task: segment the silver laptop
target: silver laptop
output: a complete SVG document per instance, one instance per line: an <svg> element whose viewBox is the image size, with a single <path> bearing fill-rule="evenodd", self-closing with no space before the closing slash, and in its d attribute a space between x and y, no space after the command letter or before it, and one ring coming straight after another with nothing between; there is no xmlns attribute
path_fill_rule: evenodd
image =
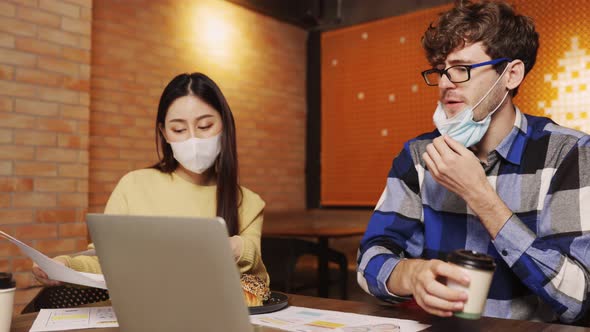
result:
<svg viewBox="0 0 590 332"><path fill-rule="evenodd" d="M88 214L87 219L90 232L98 255L121 331L129 332L164 331L253 331L241 289L238 270L231 253L227 231L221 218L192 218Z"/></svg>

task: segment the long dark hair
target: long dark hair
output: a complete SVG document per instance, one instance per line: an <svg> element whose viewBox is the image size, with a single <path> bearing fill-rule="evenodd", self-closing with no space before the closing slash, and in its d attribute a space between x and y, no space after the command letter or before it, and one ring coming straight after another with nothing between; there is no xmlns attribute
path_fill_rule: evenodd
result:
<svg viewBox="0 0 590 332"><path fill-rule="evenodd" d="M242 194L238 182L238 165L235 124L231 110L223 94L215 82L202 73L195 73L189 74L185 73L177 76L168 83L163 92L160 99L156 121L155 132L157 152L160 161L151 167L168 174L175 171L179 164L174 158L171 146L166 140L160 128L164 128L166 115L171 104L178 98L189 95L194 95L209 105L220 113L223 127L221 137L221 150L212 169L216 177L217 189L217 205L216 214L226 221L228 232L231 237L239 232L238 207L241 203Z"/></svg>

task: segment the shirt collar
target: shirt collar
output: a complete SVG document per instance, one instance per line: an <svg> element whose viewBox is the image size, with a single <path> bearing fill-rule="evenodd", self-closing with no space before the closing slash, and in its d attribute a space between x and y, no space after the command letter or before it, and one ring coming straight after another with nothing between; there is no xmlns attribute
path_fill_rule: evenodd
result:
<svg viewBox="0 0 590 332"><path fill-rule="evenodd" d="M528 139L527 132L527 118L520 112L519 108L515 106L515 113L516 113L514 125L511 131L495 149L498 153L501 156L508 161L516 165L520 165L525 146Z"/></svg>

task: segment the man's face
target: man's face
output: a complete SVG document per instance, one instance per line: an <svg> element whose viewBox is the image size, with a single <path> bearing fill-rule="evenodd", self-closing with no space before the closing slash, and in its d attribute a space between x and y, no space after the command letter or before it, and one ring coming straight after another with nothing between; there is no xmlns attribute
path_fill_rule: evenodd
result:
<svg viewBox="0 0 590 332"><path fill-rule="evenodd" d="M489 65L471 69L470 79L462 83L451 83L444 74L438 85L439 91L439 99L448 118L452 117L468 107L475 106L494 84L499 76L494 67ZM481 42L470 44L466 44L463 48L459 48L450 53L447 57L444 64L441 64L438 68L447 68L454 65L470 65L492 60L485 52L485 48ZM505 86L499 81L488 96L474 109L474 121L480 121L500 103L506 91Z"/></svg>

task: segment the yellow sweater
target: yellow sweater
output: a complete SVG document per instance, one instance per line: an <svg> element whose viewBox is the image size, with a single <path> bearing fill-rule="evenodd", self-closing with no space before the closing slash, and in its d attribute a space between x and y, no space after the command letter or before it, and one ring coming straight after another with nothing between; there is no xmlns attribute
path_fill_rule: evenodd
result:
<svg viewBox="0 0 590 332"><path fill-rule="evenodd" d="M108 200L104 214L118 214L162 216L198 217L216 217L216 186L199 186L185 180L174 173L166 174L154 169L141 169L129 173L122 177ZM261 259L260 242L263 218L264 201L255 193L241 186L243 197L238 210L239 218L239 235L242 239L243 245L242 253L237 262L240 272L257 275L268 283L269 279L266 269ZM96 256L61 256L66 258L71 268L78 271L94 273L101 273L100 265ZM89 244L88 249L94 249L93 244Z"/></svg>

